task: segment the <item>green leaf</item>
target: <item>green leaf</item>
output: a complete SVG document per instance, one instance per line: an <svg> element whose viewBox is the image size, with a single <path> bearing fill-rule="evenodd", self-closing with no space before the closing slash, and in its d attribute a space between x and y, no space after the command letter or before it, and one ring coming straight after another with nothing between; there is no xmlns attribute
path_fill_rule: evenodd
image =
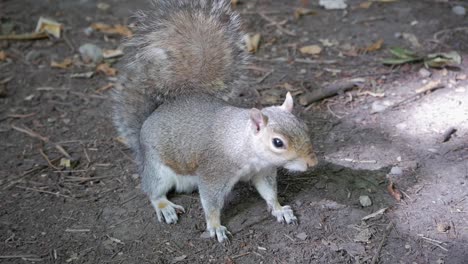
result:
<svg viewBox="0 0 468 264"><path fill-rule="evenodd" d="M436 53L427 55L425 59L424 58L424 63L426 67L441 68L447 66L461 65L461 57L457 52L453 51L450 52L444 53Z"/></svg>
<svg viewBox="0 0 468 264"><path fill-rule="evenodd" d="M398 47L394 47L390 49L390 51L391 53L398 58L403 59L415 59L419 57L415 52L402 48Z"/></svg>

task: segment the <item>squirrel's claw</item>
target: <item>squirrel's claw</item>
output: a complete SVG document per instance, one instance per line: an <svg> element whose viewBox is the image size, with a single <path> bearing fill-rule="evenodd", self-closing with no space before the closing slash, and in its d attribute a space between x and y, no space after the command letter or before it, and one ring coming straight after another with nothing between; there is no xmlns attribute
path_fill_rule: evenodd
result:
<svg viewBox="0 0 468 264"><path fill-rule="evenodd" d="M276 217L278 222L282 223L293 224L297 224L297 218L294 214L291 208L292 207L285 205L287 206L283 206L278 209L272 211L272 215Z"/></svg>
<svg viewBox="0 0 468 264"><path fill-rule="evenodd" d="M165 222L168 224L173 224L177 223L178 220L177 211L181 211L181 212L185 213L185 211L183 207L175 204L166 199L160 199L151 203L153 204L153 205L156 211L159 223L160 222Z"/></svg>
<svg viewBox="0 0 468 264"><path fill-rule="evenodd" d="M230 240L228 236L232 236L232 234L228 231L226 227L222 226L220 226L216 228L210 228L209 230L211 238L216 236L217 240L221 243L225 243L230 244Z"/></svg>

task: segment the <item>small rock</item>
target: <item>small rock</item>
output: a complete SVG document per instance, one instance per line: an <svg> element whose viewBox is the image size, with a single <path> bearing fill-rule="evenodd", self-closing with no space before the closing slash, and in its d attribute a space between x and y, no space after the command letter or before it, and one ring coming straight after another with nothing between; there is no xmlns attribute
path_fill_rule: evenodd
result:
<svg viewBox="0 0 468 264"><path fill-rule="evenodd" d="M421 68L419 71L419 75L423 78L427 78L431 76L431 72L429 71L425 68Z"/></svg>
<svg viewBox="0 0 468 264"><path fill-rule="evenodd" d="M365 195L361 196L360 195L359 200L360 204L364 207L367 207L372 205L372 202L369 196Z"/></svg>
<svg viewBox="0 0 468 264"><path fill-rule="evenodd" d="M207 239L211 237L209 232L207 231L203 232L200 236L200 238Z"/></svg>
<svg viewBox="0 0 468 264"><path fill-rule="evenodd" d="M391 168L390 174L392 175L399 176L403 174L403 170L399 167L397 166L395 166Z"/></svg>
<svg viewBox="0 0 468 264"><path fill-rule="evenodd" d="M452 12L456 14L456 15L463 16L466 14L466 11L464 7L462 6L456 5L458 6L454 6L452 9Z"/></svg>
<svg viewBox="0 0 468 264"><path fill-rule="evenodd" d="M101 2L97 4L97 8L103 11L107 11L109 9L110 5L106 3Z"/></svg>
<svg viewBox="0 0 468 264"><path fill-rule="evenodd" d="M302 69L298 72L301 74L306 74L307 72L307 70L306 69Z"/></svg>
<svg viewBox="0 0 468 264"><path fill-rule="evenodd" d="M84 62L88 63L90 62L99 63L103 58L103 52L101 48L93 44L88 43L79 47L79 51Z"/></svg>
<svg viewBox="0 0 468 264"><path fill-rule="evenodd" d="M400 32L395 32L394 35L394 37L398 39L401 38L402 38L402 33Z"/></svg>
<svg viewBox="0 0 468 264"><path fill-rule="evenodd" d="M347 5L345 0L319 0L319 5L324 7L327 10L343 9L347 8Z"/></svg>
<svg viewBox="0 0 468 264"><path fill-rule="evenodd" d="M405 247L405 249L409 250L410 248L411 250L411 246L408 244L406 244Z"/></svg>
<svg viewBox="0 0 468 264"><path fill-rule="evenodd" d="M380 101L376 101L372 103L371 112L372 113L379 113L384 111L389 107L387 106Z"/></svg>
<svg viewBox="0 0 468 264"><path fill-rule="evenodd" d="M307 239L308 235L304 232L302 232L298 234L297 233L296 237L301 240L303 241Z"/></svg>
<svg viewBox="0 0 468 264"><path fill-rule="evenodd" d="M88 27L83 30L83 31L85 35L89 37L93 34L94 30L93 28L89 27Z"/></svg>
<svg viewBox="0 0 468 264"><path fill-rule="evenodd" d="M400 123L396 125L397 128L401 130L403 130L407 128L407 124L405 123Z"/></svg>

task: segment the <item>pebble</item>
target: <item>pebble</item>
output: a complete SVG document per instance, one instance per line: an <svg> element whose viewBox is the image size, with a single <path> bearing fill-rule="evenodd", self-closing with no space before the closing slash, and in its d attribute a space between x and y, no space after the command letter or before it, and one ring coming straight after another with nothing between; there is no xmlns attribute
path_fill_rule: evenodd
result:
<svg viewBox="0 0 468 264"><path fill-rule="evenodd" d="M79 47L79 51L83 60L86 62L90 62L99 63L103 58L103 52L101 48L93 44L88 43Z"/></svg>
<svg viewBox="0 0 468 264"><path fill-rule="evenodd" d="M425 68L421 68L419 71L419 75L423 78L427 78L431 76L431 72Z"/></svg>
<svg viewBox="0 0 468 264"><path fill-rule="evenodd" d="M456 5L458 6L454 6L452 9L452 12L457 15L462 16L464 16L466 13L466 9L462 6Z"/></svg>
<svg viewBox="0 0 468 264"><path fill-rule="evenodd" d="M384 111L389 107L387 106L381 102L380 101L376 101L372 103L371 112L372 113L379 113Z"/></svg>
<svg viewBox="0 0 468 264"><path fill-rule="evenodd" d="M360 195L359 200L360 204L364 207L367 207L372 205L372 202L369 196L365 195L361 196Z"/></svg>
<svg viewBox="0 0 468 264"><path fill-rule="evenodd" d="M303 241L307 239L308 235L304 232L302 232L298 234L297 233L296 237L301 240Z"/></svg>
<svg viewBox="0 0 468 264"><path fill-rule="evenodd" d="M391 168L390 174L392 175L399 176L403 174L403 172L402 168L398 167L399 166L395 166Z"/></svg>

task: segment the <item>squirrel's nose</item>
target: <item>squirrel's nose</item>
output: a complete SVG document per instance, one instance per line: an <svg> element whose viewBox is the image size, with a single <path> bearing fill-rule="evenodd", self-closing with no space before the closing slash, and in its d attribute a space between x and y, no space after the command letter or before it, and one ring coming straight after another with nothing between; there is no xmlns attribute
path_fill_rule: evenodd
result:
<svg viewBox="0 0 468 264"><path fill-rule="evenodd" d="M316 156L315 153L311 153L307 158L306 160L307 164L307 165L309 168L314 166L317 165L318 161Z"/></svg>

